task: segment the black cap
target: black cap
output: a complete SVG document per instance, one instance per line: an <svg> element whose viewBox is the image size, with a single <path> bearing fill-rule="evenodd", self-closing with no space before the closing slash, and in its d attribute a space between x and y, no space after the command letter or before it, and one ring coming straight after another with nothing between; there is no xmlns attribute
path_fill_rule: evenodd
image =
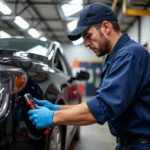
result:
<svg viewBox="0 0 150 150"><path fill-rule="evenodd" d="M84 7L84 9L80 12L80 16L78 21L77 26L72 32L68 34L68 38L73 41L78 39L80 38L82 33L92 25L103 22L104 21L118 21L116 16L112 9L108 6L105 4L97 2L91 4Z"/></svg>

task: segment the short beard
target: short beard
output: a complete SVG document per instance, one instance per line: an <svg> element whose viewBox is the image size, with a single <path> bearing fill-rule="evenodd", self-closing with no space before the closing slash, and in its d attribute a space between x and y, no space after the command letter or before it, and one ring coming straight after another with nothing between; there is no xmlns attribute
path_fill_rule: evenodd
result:
<svg viewBox="0 0 150 150"><path fill-rule="evenodd" d="M99 34L101 39L103 38L103 48L99 49L99 53L96 55L99 57L103 56L107 54L109 50L110 41L107 39L106 38L102 32L103 31L99 30Z"/></svg>

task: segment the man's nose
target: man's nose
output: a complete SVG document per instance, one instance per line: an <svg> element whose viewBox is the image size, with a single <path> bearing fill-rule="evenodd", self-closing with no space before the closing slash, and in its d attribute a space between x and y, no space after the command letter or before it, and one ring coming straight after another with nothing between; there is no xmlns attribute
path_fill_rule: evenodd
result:
<svg viewBox="0 0 150 150"><path fill-rule="evenodd" d="M90 42L87 40L84 41L84 46L87 47L91 46L90 45Z"/></svg>

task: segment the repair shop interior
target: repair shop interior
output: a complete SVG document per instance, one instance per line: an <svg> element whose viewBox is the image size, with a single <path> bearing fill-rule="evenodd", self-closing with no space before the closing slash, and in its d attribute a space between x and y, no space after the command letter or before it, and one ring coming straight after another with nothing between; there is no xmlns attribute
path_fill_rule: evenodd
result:
<svg viewBox="0 0 150 150"><path fill-rule="evenodd" d="M126 65L122 65L127 58L118 63L119 59L112 63L118 57L114 54L116 49L125 50L120 46L123 46L127 49L128 45L124 46L128 39L131 42L138 43L144 51L145 59L150 51L150 0L0 0L0 150L115 150L116 144L116 138L120 129L120 133L129 133L127 129L131 124L125 125L118 120L125 115L116 114L121 104L120 100L111 101L114 97L119 98L120 91L116 91L119 79L121 85L120 90L125 83L123 79L119 76L117 71L121 71L121 65L124 69ZM51 122L47 126L37 127L38 123L42 125L46 120L44 115L39 119L43 120L38 122L35 118L43 107L53 116ZM97 8L92 5L100 5L105 7L116 16L117 20L107 18L107 14L104 9L98 11L100 13L95 13ZM65 114L65 117L60 117L58 124L55 120L57 112L61 115ZM142 53L139 49L139 56L136 52L137 59L142 59ZM84 29L77 34L73 31L83 27ZM127 100L124 104L126 109L130 107ZM102 21L96 22L94 17L102 18ZM38 113L31 116L31 112L38 111ZM133 80L136 80L136 75L132 75ZM86 110L87 114L82 116L82 113ZM126 82L129 86L132 80ZM135 68L138 67L136 62ZM82 107L86 109L78 109ZM82 123L82 117L84 118Z"/></svg>

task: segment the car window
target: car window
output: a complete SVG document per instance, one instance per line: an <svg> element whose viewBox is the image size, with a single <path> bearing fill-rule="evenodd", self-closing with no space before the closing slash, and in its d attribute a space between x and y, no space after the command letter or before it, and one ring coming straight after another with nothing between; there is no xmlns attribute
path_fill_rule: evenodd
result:
<svg viewBox="0 0 150 150"><path fill-rule="evenodd" d="M62 72L67 75L69 74L67 68L67 66L64 60L63 56L60 52L58 48L57 50L54 61L54 66L56 70L57 68L57 70Z"/></svg>

